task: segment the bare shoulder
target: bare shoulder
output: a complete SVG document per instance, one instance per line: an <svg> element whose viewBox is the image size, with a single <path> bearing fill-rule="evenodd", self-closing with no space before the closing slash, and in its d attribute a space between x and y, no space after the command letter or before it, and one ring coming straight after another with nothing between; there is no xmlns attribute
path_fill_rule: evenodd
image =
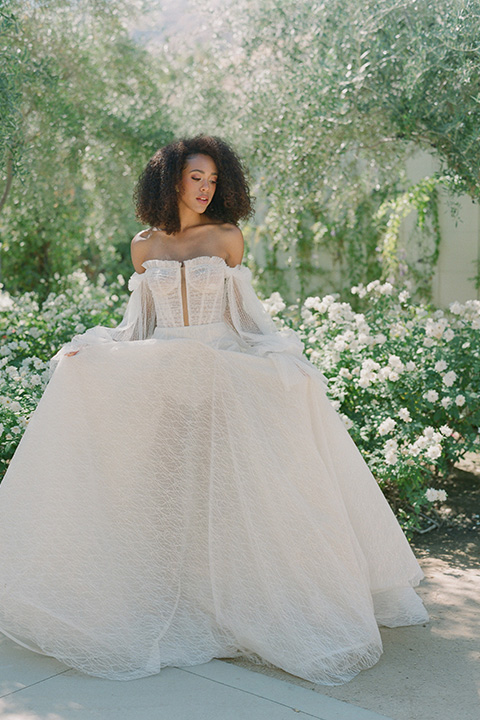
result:
<svg viewBox="0 0 480 720"><path fill-rule="evenodd" d="M143 273L144 271L142 264L148 256L150 250L152 239L155 233L152 229L147 230L143 230L135 235L131 242L131 254L132 262L136 272Z"/></svg>
<svg viewBox="0 0 480 720"><path fill-rule="evenodd" d="M222 223L217 226L217 230L219 238L226 254L226 260L229 265L233 267L237 265L241 264L244 251L244 240L242 232L237 226L232 223Z"/></svg>

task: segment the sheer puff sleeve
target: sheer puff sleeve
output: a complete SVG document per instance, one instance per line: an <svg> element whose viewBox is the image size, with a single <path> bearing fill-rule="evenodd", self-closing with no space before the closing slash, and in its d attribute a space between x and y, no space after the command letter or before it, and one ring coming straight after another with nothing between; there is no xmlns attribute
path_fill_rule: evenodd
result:
<svg viewBox="0 0 480 720"><path fill-rule="evenodd" d="M51 360L49 365L52 373L63 355L74 352L86 347L114 341L124 341L143 340L152 336L156 326L156 317L154 301L148 283L144 282L144 274L135 273L129 278L128 288L131 292L122 321L117 327L96 326L79 335L74 336L71 341L61 347Z"/></svg>
<svg viewBox="0 0 480 720"><path fill-rule="evenodd" d="M253 289L251 281L251 271L245 266L238 265L234 267L227 267L225 320L238 335L245 347L247 352L262 356L269 356L275 362L286 386L291 386L298 378L298 373L292 373L292 363L302 375L309 375L326 388L327 380L319 370L306 358L302 341L292 329L287 327L278 330L274 322Z"/></svg>

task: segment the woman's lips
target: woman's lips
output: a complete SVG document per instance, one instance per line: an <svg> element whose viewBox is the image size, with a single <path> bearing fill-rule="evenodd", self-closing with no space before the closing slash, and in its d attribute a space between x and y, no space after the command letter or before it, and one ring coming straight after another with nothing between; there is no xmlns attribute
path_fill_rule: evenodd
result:
<svg viewBox="0 0 480 720"><path fill-rule="evenodd" d="M196 199L203 204L208 204L208 198L204 198L198 197Z"/></svg>

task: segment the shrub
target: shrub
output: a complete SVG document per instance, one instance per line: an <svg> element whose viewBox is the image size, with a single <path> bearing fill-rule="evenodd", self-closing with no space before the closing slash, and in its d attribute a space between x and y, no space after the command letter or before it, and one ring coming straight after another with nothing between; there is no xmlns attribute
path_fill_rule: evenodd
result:
<svg viewBox="0 0 480 720"><path fill-rule="evenodd" d="M66 278L64 291L56 295L51 292L41 306L32 292L14 298L6 293L0 293L0 337L2 341L0 348L0 478L2 477L13 455L31 415L40 400L50 375L49 361L61 345L65 343L75 335L94 325L115 325L121 318L125 296L120 292L125 279L119 275L116 282L107 289L104 286L104 279L101 275L96 284L90 283L83 272L78 271Z"/></svg>
<svg viewBox="0 0 480 720"><path fill-rule="evenodd" d="M308 297L300 308L294 305L286 308L278 293L267 299L267 308L284 323L299 328L309 358L329 379L329 395L406 531L421 527L421 509L445 498L445 493L431 488L468 451L478 449L480 416L480 301L453 302L448 312L409 302L409 290L397 290L389 283L376 280L367 285L351 288L365 310L357 313L348 302L339 302L335 296Z"/></svg>

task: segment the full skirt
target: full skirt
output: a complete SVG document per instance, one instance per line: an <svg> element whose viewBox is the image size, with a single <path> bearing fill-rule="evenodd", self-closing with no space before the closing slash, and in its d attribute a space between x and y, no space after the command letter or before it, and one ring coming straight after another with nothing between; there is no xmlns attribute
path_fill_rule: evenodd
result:
<svg viewBox="0 0 480 720"><path fill-rule="evenodd" d="M378 627L423 623L429 618L413 588L424 576L387 502L326 395L320 373L304 370L290 357L272 353L263 357L245 351L224 323L214 325L157 330L154 337L145 341L101 343L61 360L31 420L0 489L0 630L21 644L93 675L115 679L133 679L156 673L166 665L183 666L206 662L214 657L250 656L317 683L343 683L378 660L382 649Z"/></svg>

